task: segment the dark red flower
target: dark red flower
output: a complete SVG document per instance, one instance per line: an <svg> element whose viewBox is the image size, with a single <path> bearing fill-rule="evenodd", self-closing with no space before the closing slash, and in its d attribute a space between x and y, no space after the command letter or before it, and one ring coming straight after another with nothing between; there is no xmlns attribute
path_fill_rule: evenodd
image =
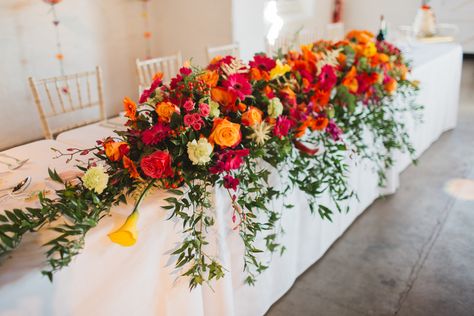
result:
<svg viewBox="0 0 474 316"><path fill-rule="evenodd" d="M162 82L162 79L160 78L156 78L152 83L149 89L144 90L139 100L139 103L143 103L147 101L147 100L150 96L158 87Z"/></svg>
<svg viewBox="0 0 474 316"><path fill-rule="evenodd" d="M232 62L235 58L232 56L228 55L208 65L208 70L219 70L222 64L226 64L228 65L232 63Z"/></svg>
<svg viewBox="0 0 474 316"><path fill-rule="evenodd" d="M225 175L223 179L224 181L224 187L228 189L232 189L232 190L236 191L239 184L239 179L232 177L234 176L229 175Z"/></svg>
<svg viewBox="0 0 474 316"><path fill-rule="evenodd" d="M140 165L145 175L152 178L159 179L173 176L173 173L171 165L171 157L168 152L158 150L151 154L142 158Z"/></svg>
<svg viewBox="0 0 474 316"><path fill-rule="evenodd" d="M190 75L192 72L192 70L190 68L186 67L181 67L179 71L181 75L186 76Z"/></svg>
<svg viewBox="0 0 474 316"><path fill-rule="evenodd" d="M146 130L142 132L141 138L144 144L149 145L154 145L159 143L165 139L168 136L171 129L170 129L169 125L161 122L159 122L151 128Z"/></svg>
<svg viewBox="0 0 474 316"><path fill-rule="evenodd" d="M269 72L271 70L276 66L276 64L275 60L264 55L255 55L253 61L250 61L249 64L252 67L257 68L260 70Z"/></svg>

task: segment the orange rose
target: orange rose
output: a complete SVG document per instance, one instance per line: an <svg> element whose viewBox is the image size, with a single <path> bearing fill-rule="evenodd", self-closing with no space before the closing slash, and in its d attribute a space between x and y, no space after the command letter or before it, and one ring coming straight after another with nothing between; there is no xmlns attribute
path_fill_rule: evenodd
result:
<svg viewBox="0 0 474 316"><path fill-rule="evenodd" d="M395 79L391 78L390 79L390 80L384 84L384 87L386 91L390 94L392 94L397 88L397 81Z"/></svg>
<svg viewBox="0 0 474 316"><path fill-rule="evenodd" d="M129 97L125 97L123 100L124 107L125 111L125 116L129 118L130 120L135 121L136 119L136 111L137 107L135 103Z"/></svg>
<svg viewBox="0 0 474 316"><path fill-rule="evenodd" d="M206 71L206 72L202 74L197 78L203 82L208 86L212 88L216 87L219 77L218 73L215 71Z"/></svg>
<svg viewBox="0 0 474 316"><path fill-rule="evenodd" d="M123 158L122 160L124 168L126 168L129 172L129 173L132 178L139 178L140 176L137 170L135 165L132 160L130 160L127 156L123 156Z"/></svg>
<svg viewBox="0 0 474 316"><path fill-rule="evenodd" d="M217 144L224 148L227 147L233 147L240 143L241 138L240 125L221 118L216 118L214 121L214 125L209 138L209 142L212 144Z"/></svg>
<svg viewBox="0 0 474 316"><path fill-rule="evenodd" d="M161 102L156 106L156 110L155 110L161 120L165 122L170 122L171 118L174 113L179 113L179 109L177 106L170 102Z"/></svg>
<svg viewBox="0 0 474 316"><path fill-rule="evenodd" d="M246 112L242 114L242 124L248 126L252 126L256 124L258 124L262 122L262 118L263 112L259 109L255 107L251 106Z"/></svg>
<svg viewBox="0 0 474 316"><path fill-rule="evenodd" d="M117 161L121 160L124 155L128 153L129 149L128 144L125 142L116 142L111 139L107 139L103 144L106 156L112 161Z"/></svg>
<svg viewBox="0 0 474 316"><path fill-rule="evenodd" d="M355 39L358 42L356 43L365 44L373 40L374 36L374 34L368 31L353 30L348 33L347 32L346 39L351 40Z"/></svg>

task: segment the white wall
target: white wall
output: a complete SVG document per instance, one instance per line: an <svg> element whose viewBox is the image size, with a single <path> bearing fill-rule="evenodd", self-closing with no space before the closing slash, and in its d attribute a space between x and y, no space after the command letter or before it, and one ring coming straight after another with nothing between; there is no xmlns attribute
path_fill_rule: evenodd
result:
<svg viewBox="0 0 474 316"><path fill-rule="evenodd" d="M417 10L421 6L421 1L413 0L345 0L345 6L344 21L347 29L367 29L373 31L378 29L380 14L384 15L389 25L389 33L393 36L396 32L395 29L400 25L410 25L413 23ZM438 23L443 23L456 24L460 29L460 31L455 38L463 45L465 52L474 53L474 0L433 0L429 2L433 9Z"/></svg>
<svg viewBox="0 0 474 316"><path fill-rule="evenodd" d="M265 6L268 0L232 0L233 18L233 40L239 42L241 50L241 55L243 59L249 59L257 52L265 51L265 37L269 27L264 20L263 16ZM285 12L278 13L284 20L284 25L281 33L291 34L302 27L317 30L319 34L324 34L326 25L331 20L333 5L333 0L277 0L279 9L285 9Z"/></svg>
<svg viewBox="0 0 474 316"><path fill-rule="evenodd" d="M63 0L56 8L61 21L60 27L66 74L92 69L99 64L104 72L105 97L107 105L107 114L112 115L117 113L122 109L121 101L126 94L136 98L137 82L134 60L138 57L144 58L144 43L141 13L143 4L138 0ZM59 75L59 69L55 58L55 38L49 6L39 0L0 0L0 110L0 149L42 138L42 133L37 113L26 80L29 75L40 78ZM232 42L231 27L231 2L219 0L151 0L150 20L153 34L152 47L152 55L157 56L182 51L185 58L195 57L194 62L202 65L205 61L205 46Z"/></svg>

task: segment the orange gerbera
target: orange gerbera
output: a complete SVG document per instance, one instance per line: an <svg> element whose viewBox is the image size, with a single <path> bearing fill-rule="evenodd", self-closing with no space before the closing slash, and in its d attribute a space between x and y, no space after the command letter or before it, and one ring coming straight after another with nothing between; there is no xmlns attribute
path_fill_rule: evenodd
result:
<svg viewBox="0 0 474 316"><path fill-rule="evenodd" d="M223 57L219 55L218 55L213 58L212 59L209 64L209 65L213 65L218 63Z"/></svg>
<svg viewBox="0 0 474 316"><path fill-rule="evenodd" d="M135 103L129 97L125 97L123 100L124 107L125 111L125 116L129 118L130 120L135 121L137 117L136 118L137 111L137 107Z"/></svg>
<svg viewBox="0 0 474 316"><path fill-rule="evenodd" d="M320 131L324 130L327 126L329 122L329 120L325 117L319 117L317 118L312 120L310 127L313 131L316 130Z"/></svg>
<svg viewBox="0 0 474 316"><path fill-rule="evenodd" d="M346 75L342 82L343 85L347 87L350 92L355 93L357 92L358 88L358 82L356 78L357 72L355 67L353 65L350 70Z"/></svg>
<svg viewBox="0 0 474 316"><path fill-rule="evenodd" d="M206 71L198 77L198 79L205 83L208 86L212 88L216 87L219 77L218 73L215 71Z"/></svg>
<svg viewBox="0 0 474 316"><path fill-rule="evenodd" d="M139 178L140 176L133 161L128 158L127 156L123 156L123 158L122 160L124 168L128 170L131 177L134 178Z"/></svg>
<svg viewBox="0 0 474 316"><path fill-rule="evenodd" d="M163 79L164 74L162 72L159 72L155 73L152 79L153 79L153 81L157 80L158 79Z"/></svg>
<svg viewBox="0 0 474 316"><path fill-rule="evenodd" d="M314 106L314 110L320 113L329 102L330 98L330 91L326 91L318 89L314 92L316 93L311 97L311 101L312 101Z"/></svg>

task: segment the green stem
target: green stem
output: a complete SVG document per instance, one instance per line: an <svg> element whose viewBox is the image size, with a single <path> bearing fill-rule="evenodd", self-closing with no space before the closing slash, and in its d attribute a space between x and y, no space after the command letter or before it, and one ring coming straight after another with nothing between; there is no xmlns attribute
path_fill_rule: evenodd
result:
<svg viewBox="0 0 474 316"><path fill-rule="evenodd" d="M150 181L145 189L143 190L135 204L134 208L132 212L132 213L136 212L145 195L153 186L156 180L157 179L154 179Z"/></svg>

